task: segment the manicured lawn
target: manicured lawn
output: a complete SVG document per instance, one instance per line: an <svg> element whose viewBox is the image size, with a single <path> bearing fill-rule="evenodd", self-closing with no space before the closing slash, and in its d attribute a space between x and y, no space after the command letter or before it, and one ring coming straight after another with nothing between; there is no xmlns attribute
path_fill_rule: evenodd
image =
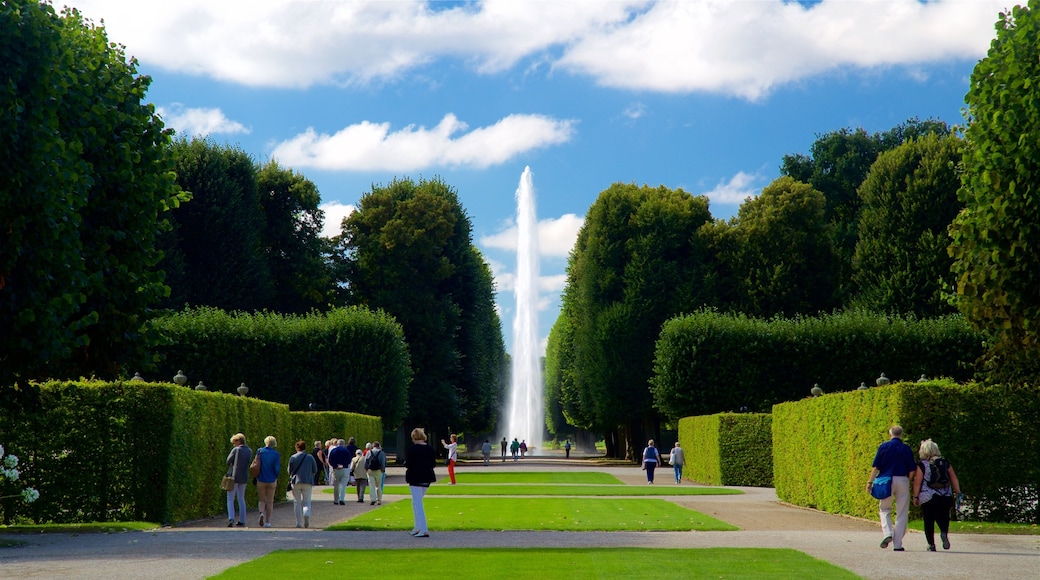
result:
<svg viewBox="0 0 1040 580"><path fill-rule="evenodd" d="M632 548L558 549L547 548L501 549L457 549L420 550L294 550L278 551L229 569L213 578L226 579L287 578L306 576L347 575L349 570L359 570L368 562L378 562L380 578L450 578L454 580L507 578L511 580L564 578L571 579L594 579L637 578L641 580L672 579L714 579L741 580L811 578L815 580L843 580L860 578L853 573L795 550L755 548L661 549Z"/></svg>
<svg viewBox="0 0 1040 580"><path fill-rule="evenodd" d="M156 529L160 527L159 524L146 522L94 522L90 523L66 524L16 525L4 526L0 525L0 533L32 533L36 534L45 533L116 533Z"/></svg>
<svg viewBox="0 0 1040 580"><path fill-rule="evenodd" d="M456 469L457 482L462 483L477 483L481 484L504 483L518 483L529 484L533 483L554 484L584 484L607 485L625 485L622 481L611 474L600 472L462 472Z"/></svg>
<svg viewBox="0 0 1040 580"><path fill-rule="evenodd" d="M428 520L432 530L544 530L567 531L727 531L739 528L697 512L663 500L647 499L525 498L497 497L493 498L429 498L424 502ZM408 530L412 528L413 518L410 499L383 506L326 529L331 530Z"/></svg>
<svg viewBox="0 0 1040 580"><path fill-rule="evenodd" d="M1018 524L964 521L950 521L950 534L960 533L983 534L1030 535L1040 535L1040 527L1035 524ZM912 520L908 525L911 529L923 531L923 520ZM938 529L936 525L934 533L938 534Z"/></svg>
<svg viewBox="0 0 1040 580"><path fill-rule="evenodd" d="M740 490L716 487L669 485L644 485L638 486L624 485L620 486L616 485L526 484L503 484L499 485L467 484L459 483L458 485L434 484L429 488L428 495L441 496L450 495L454 496L463 495L564 496L661 496L723 495L742 494ZM409 487L400 485L384 486L384 493L388 495L410 495Z"/></svg>

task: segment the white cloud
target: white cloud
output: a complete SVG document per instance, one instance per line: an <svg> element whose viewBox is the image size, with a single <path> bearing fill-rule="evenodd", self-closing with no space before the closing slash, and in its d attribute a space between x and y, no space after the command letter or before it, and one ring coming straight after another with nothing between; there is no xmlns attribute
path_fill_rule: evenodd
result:
<svg viewBox="0 0 1040 580"><path fill-rule="evenodd" d="M342 221L352 213L356 209L354 205L347 204L343 204L339 202L328 202L320 205L319 207L324 213L325 218L322 231L321 236L330 238L341 234L341 227Z"/></svg>
<svg viewBox="0 0 1040 580"><path fill-rule="evenodd" d="M573 214L566 214L558 218L547 218L538 222L538 249L542 257L567 257L573 247L579 232L584 222L584 218ZM480 238L479 243L485 247L515 252L517 248L518 233L516 223L511 223L505 229L498 233Z"/></svg>
<svg viewBox="0 0 1040 580"><path fill-rule="evenodd" d="M214 134L227 134L250 133L250 130L240 123L231 120L218 108L187 108L179 103L174 103L167 107L156 107L156 113L162 118L166 126L174 129L180 134L203 137Z"/></svg>
<svg viewBox="0 0 1040 580"><path fill-rule="evenodd" d="M711 202L722 204L741 204L746 198L758 195L760 188L754 184L763 178L757 174L750 174L743 172L739 172L727 181L721 181L714 189L700 194L707 196Z"/></svg>
<svg viewBox="0 0 1040 580"><path fill-rule="evenodd" d="M533 63L550 62L552 68L590 77L605 86L645 91L676 92L716 92L756 100L781 84L848 67L911 66L942 60L982 58L988 48L998 12L1008 3L1003 0L888 0L866 1L824 0L809 7L782 0L735 2L731 0L594 2L579 0L544 2L485 0L441 11L435 2L359 0L349 2L168 0L151 2L147 11L120 0L72 0L91 19L104 22L110 38L127 46L127 52L152 66L253 86L299 87L391 81L442 59L455 59L481 74L493 74L520 64L528 70Z"/></svg>
<svg viewBox="0 0 1040 580"><path fill-rule="evenodd" d="M624 116L633 121L642 117L646 111L646 106L642 103L637 102L629 105L623 112Z"/></svg>
<svg viewBox="0 0 1040 580"><path fill-rule="evenodd" d="M413 125L391 132L389 123L362 122L345 128L332 135L319 134L312 129L276 145L271 156L292 167L337 170L374 171L413 171L436 166L461 166L482 168L503 163L519 155L535 149L568 142L574 134L574 121L555 119L540 115L510 115L489 126L467 131L468 126L452 114L448 114L432 129Z"/></svg>

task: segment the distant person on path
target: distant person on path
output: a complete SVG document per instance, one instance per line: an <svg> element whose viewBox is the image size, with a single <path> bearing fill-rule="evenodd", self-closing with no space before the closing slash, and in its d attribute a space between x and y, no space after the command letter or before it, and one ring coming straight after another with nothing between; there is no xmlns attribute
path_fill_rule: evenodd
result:
<svg viewBox="0 0 1040 580"><path fill-rule="evenodd" d="M514 438L513 442L510 444L510 448L514 462L518 461L519 456L520 444L517 438Z"/></svg>
<svg viewBox="0 0 1040 580"><path fill-rule="evenodd" d="M246 510L245 493L249 478L248 468L252 457L252 451L246 444L245 434L237 433L231 437L230 442L234 446L227 457L226 464L231 467L235 483L234 489L227 491L228 528L237 525L244 528L246 519ZM238 517L236 522L235 504L236 498L238 503Z"/></svg>
<svg viewBox="0 0 1040 580"><path fill-rule="evenodd" d="M500 443L501 451L501 457L503 462L507 461L506 460L507 450L509 445L506 437L503 437Z"/></svg>
<svg viewBox="0 0 1040 580"><path fill-rule="evenodd" d="M670 453L670 462L673 467L674 472L675 482L677 484L681 483L684 464L685 464L684 456L684 452L677 440L673 448Z"/></svg>
<svg viewBox="0 0 1040 580"><path fill-rule="evenodd" d="M441 443L446 449L448 455L447 464L448 472L451 486L456 484L455 470L455 466L457 459L457 434L450 434L450 443L446 443L442 438Z"/></svg>
<svg viewBox="0 0 1040 580"><path fill-rule="evenodd" d="M481 452L482 450L483 462L484 466L489 466L491 453L492 453L492 446L487 438L482 446Z"/></svg>
<svg viewBox="0 0 1040 580"><path fill-rule="evenodd" d="M294 444L297 452L290 457L288 464L294 504L294 509L297 528L301 527L308 528L310 522L312 491L316 481L316 476L318 471L317 462L313 455L306 452L306 444L302 439Z"/></svg>
<svg viewBox="0 0 1040 580"><path fill-rule="evenodd" d="M660 461L660 455L654 444L654 440L650 439L642 454L643 462L643 468L647 474L647 484L654 484L654 476L655 470Z"/></svg>
<svg viewBox="0 0 1040 580"><path fill-rule="evenodd" d="M279 452L275 449L277 442L274 436L269 435L265 439L265 447L257 451L260 458L260 472L257 477L258 503L258 508L260 512L259 523L261 527L272 527L271 521L274 505L275 489L281 468Z"/></svg>
<svg viewBox="0 0 1040 580"><path fill-rule="evenodd" d="M381 447L380 442L374 441L369 455L369 459L367 463L368 481L370 488L370 505L381 505L383 481L386 464L386 456Z"/></svg>
<svg viewBox="0 0 1040 580"><path fill-rule="evenodd" d="M321 441L314 441L314 446L312 452L312 456L314 457L318 471L322 474L327 484L329 479L327 471L328 467L327 458L327 454ZM318 485L319 478L315 477L314 485Z"/></svg>
<svg viewBox="0 0 1040 580"><path fill-rule="evenodd" d="M571 444L568 438L565 443L564 450L565 448L565 458L569 458L569 456L571 448Z"/></svg>
<svg viewBox="0 0 1040 580"><path fill-rule="evenodd" d="M881 549L886 549L890 543L894 544L894 551L904 551L902 544L907 528L910 499L910 475L916 472L916 466L911 448L902 441L903 429L898 425L893 425L889 430L890 440L881 444L876 453L866 490L870 491L877 476L891 476L892 495L887 498L879 500L879 514L884 537L880 544ZM893 532L891 517L893 499L896 505L895 528Z"/></svg>
<svg viewBox="0 0 1040 580"><path fill-rule="evenodd" d="M414 527L410 534L414 537L424 538L429 537L429 533L424 509L423 500L430 485L436 481L434 469L436 462L436 453L432 446L427 443L425 432L420 428L414 428L411 433L412 443L408 450L405 463L406 471L405 477L411 492L414 521Z"/></svg>
<svg viewBox="0 0 1040 580"><path fill-rule="evenodd" d="M333 469L329 462L332 449L336 447L339 441L338 439L334 438L325 442L326 458L326 479L327 485L333 486L335 485L335 481Z"/></svg>
<svg viewBox="0 0 1040 580"><path fill-rule="evenodd" d="M528 448L527 447L526 440L522 440L520 444L520 450L521 458L523 458L524 457L526 453Z"/></svg>
<svg viewBox="0 0 1040 580"><path fill-rule="evenodd" d="M344 439L339 439L336 446L331 449L329 453L329 462L333 471L334 489L333 497L335 505L345 505L345 489L349 480L350 465L354 456L347 450Z"/></svg>
<svg viewBox="0 0 1040 580"><path fill-rule="evenodd" d="M951 549L948 536L950 511L955 497L961 493L959 481L952 466L941 454L937 445L930 438L921 442L918 455L919 459L914 479L913 503L920 506L923 516L925 537L928 545L927 551L936 551L934 539L934 527L937 522L940 532L940 537L944 550ZM947 473L945 478L941 476L943 469ZM938 472L933 478L933 469Z"/></svg>
<svg viewBox="0 0 1040 580"><path fill-rule="evenodd" d="M357 494L357 503L364 503L365 489L368 481L367 477L367 473L364 466L364 453L361 449L355 450L355 457L352 461L350 468L350 472L355 481Z"/></svg>

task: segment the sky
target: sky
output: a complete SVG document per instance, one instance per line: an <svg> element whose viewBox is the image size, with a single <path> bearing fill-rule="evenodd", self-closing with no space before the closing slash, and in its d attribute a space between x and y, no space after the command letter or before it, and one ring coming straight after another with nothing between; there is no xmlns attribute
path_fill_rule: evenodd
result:
<svg viewBox="0 0 1040 580"><path fill-rule="evenodd" d="M441 179L454 188L473 224L473 239L493 270L507 350L512 346L516 262L516 192L525 166L532 170L539 223L540 279L539 326L542 348L559 311L567 258L586 213L601 192L617 182L673 188L708 197L714 218L735 216L740 203L778 177L783 155L807 153L818 135L848 127L882 132L912 117L963 124L964 97L974 65L986 55L1004 0L825 0L821 1L739 0L625 1L621 0L351 1L223 0L78 0L68 3L107 31L153 80L147 96L168 126L185 136L200 136L239 147L261 163L273 159L312 180L320 190L328 235L339 234L339 224L367 191L398 178Z"/></svg>

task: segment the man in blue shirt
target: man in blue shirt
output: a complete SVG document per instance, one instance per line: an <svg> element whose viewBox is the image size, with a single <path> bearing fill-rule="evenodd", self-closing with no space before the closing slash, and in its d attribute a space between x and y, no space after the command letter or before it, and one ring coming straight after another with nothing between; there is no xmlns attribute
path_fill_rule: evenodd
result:
<svg viewBox="0 0 1040 580"><path fill-rule="evenodd" d="M902 541L907 529L908 513L910 502L910 476L917 471L912 450L902 441L903 429L898 425L893 425L889 430L890 440L880 445L876 453L867 487L869 493L876 476L891 476L892 495L887 498L879 500L879 512L884 538L880 545L884 550L890 543L894 543L894 551L904 551ZM891 515L893 499L896 505L895 530L892 526Z"/></svg>
<svg viewBox="0 0 1040 580"><path fill-rule="evenodd" d="M347 485L349 477L350 466L353 456L346 446L344 439L339 439L336 446L329 453L328 460L334 474L334 505L345 505L345 488Z"/></svg>

